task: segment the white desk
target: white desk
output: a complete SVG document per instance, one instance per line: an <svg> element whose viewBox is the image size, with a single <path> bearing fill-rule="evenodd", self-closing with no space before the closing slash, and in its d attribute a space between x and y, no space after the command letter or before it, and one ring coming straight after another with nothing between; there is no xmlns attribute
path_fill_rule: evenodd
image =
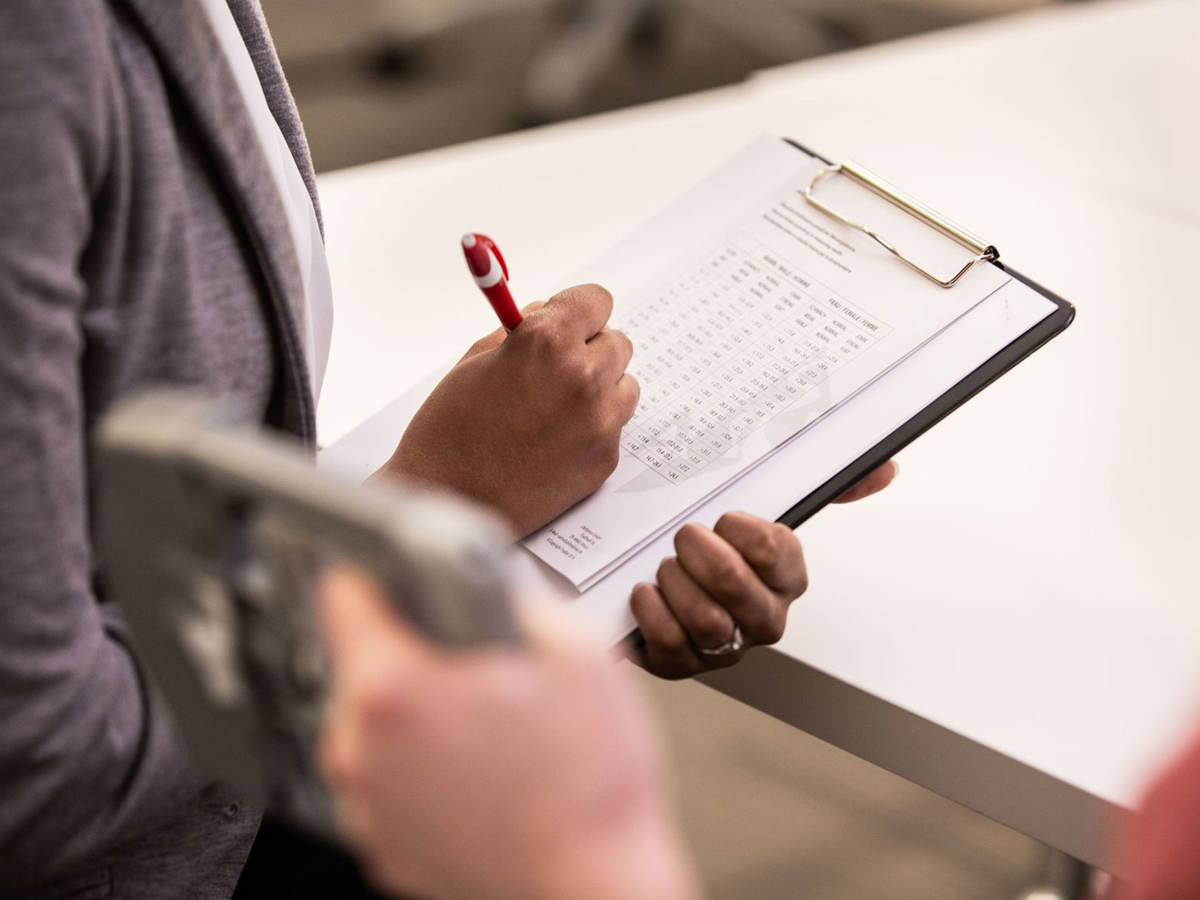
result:
<svg viewBox="0 0 1200 900"><path fill-rule="evenodd" d="M465 275L454 238L468 228L501 235L521 296L535 298L761 131L789 134L832 156L852 155L996 242L1009 262L1075 302L1080 315L1073 329L904 452L902 477L890 491L857 506L826 511L802 528L814 584L794 609L784 642L709 680L717 688L1092 863L1104 863L1103 820L1134 799L1144 774L1200 710L1200 616L1191 561L1200 543L1200 485L1191 465L1200 431L1189 408L1200 313L1192 261L1200 247L1200 133L1190 95L1199 77L1200 3L1158 1L1055 9L774 70L737 87L329 175L320 179L339 314L320 421L322 439L331 442L494 325Z"/></svg>

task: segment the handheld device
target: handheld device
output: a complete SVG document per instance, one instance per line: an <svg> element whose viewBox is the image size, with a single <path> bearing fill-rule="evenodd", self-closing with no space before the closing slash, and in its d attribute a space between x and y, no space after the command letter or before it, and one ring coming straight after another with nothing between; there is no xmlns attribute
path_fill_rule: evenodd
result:
<svg viewBox="0 0 1200 900"><path fill-rule="evenodd" d="M327 665L310 602L315 580L329 563L350 563L374 577L395 604L396 613L431 639L451 646L519 640L508 592L510 537L494 519L463 503L422 493L375 485L359 486L315 469L308 452L280 437L238 425L236 411L228 405L179 392L154 392L125 403L108 415L98 431L97 552L103 591L122 606L138 652L162 690L197 764L279 817L324 836L334 837L330 798L312 760L326 697Z"/></svg>

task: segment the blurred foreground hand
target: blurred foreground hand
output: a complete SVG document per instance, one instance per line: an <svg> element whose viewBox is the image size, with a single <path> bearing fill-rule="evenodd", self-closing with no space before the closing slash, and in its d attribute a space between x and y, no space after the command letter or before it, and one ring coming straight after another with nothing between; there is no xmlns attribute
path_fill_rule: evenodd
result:
<svg viewBox="0 0 1200 900"><path fill-rule="evenodd" d="M664 803L650 729L634 694L619 670L597 650L560 634L539 635L528 649L450 650L430 645L399 620L371 582L348 570L327 575L318 602L333 669L332 695L321 751L322 765L336 796L340 827L378 885L387 891L450 900L485 897L522 899L692 898L699 895Z"/></svg>
<svg viewBox="0 0 1200 900"><path fill-rule="evenodd" d="M1200 895L1200 732L1196 732L1191 741L1155 779L1146 792L1138 810L1124 828L1122 846L1118 847L1129 882L1113 890L1113 900L1196 900Z"/></svg>

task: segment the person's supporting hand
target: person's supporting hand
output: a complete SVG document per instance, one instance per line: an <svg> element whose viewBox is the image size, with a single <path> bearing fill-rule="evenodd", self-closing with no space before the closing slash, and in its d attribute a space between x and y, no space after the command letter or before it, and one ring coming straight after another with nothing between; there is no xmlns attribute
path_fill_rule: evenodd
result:
<svg viewBox="0 0 1200 900"><path fill-rule="evenodd" d="M397 619L369 580L342 570L326 576L319 597L321 621L331 659L332 693L320 756L335 797L340 826L369 874L386 891L449 900L486 897L498 900L606 900L613 897L683 900L699 893L666 811L651 735L631 686L608 657L578 640L543 634L530 649L448 650L429 645Z"/></svg>
<svg viewBox="0 0 1200 900"><path fill-rule="evenodd" d="M1118 840L1113 859L1126 882L1118 884L1111 893L1111 900L1194 900L1200 896L1200 861L1195 850L1200 844L1200 730L1167 766L1157 774L1144 793L1135 813L1121 820L1115 836Z"/></svg>
<svg viewBox="0 0 1200 900"><path fill-rule="evenodd" d="M636 380L625 372L633 351L626 335L605 327L612 310L612 296L600 286L586 285L565 290L546 303L526 307L524 322L506 337L498 331L476 343L433 392L411 422L389 463L378 474L454 491L500 512L520 535L530 533L597 489L616 467L621 429L634 413L640 393Z"/></svg>
<svg viewBox="0 0 1200 900"><path fill-rule="evenodd" d="M664 678L683 678L737 663L751 646L775 643L783 636L789 605L807 589L808 578L802 547L794 532L786 526L743 513L724 514L711 530L693 522L683 526L674 537L675 556L664 559L657 570L655 582L639 584L631 594L631 607L644 641L641 660L649 671ZM894 478L898 467L891 461L871 473L840 497L837 502L852 502L884 489Z"/></svg>

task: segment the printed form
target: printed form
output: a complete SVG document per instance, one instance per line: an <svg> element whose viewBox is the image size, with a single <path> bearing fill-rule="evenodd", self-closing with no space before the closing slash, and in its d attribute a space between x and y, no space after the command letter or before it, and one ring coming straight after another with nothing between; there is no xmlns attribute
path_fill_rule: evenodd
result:
<svg viewBox="0 0 1200 900"><path fill-rule="evenodd" d="M623 431L620 463L602 488L524 542L527 549L584 591L694 509L898 364L1010 280L997 266L977 265L951 290L944 289L913 272L865 235L841 225L808 204L801 192L824 164L776 138L762 138L590 269L588 276L611 287L617 297L613 324L627 333L636 348L630 368L642 390L636 414ZM828 179L819 189L822 199L883 230L898 244L957 269L966 251L938 235L931 244L927 227L845 179Z"/></svg>

